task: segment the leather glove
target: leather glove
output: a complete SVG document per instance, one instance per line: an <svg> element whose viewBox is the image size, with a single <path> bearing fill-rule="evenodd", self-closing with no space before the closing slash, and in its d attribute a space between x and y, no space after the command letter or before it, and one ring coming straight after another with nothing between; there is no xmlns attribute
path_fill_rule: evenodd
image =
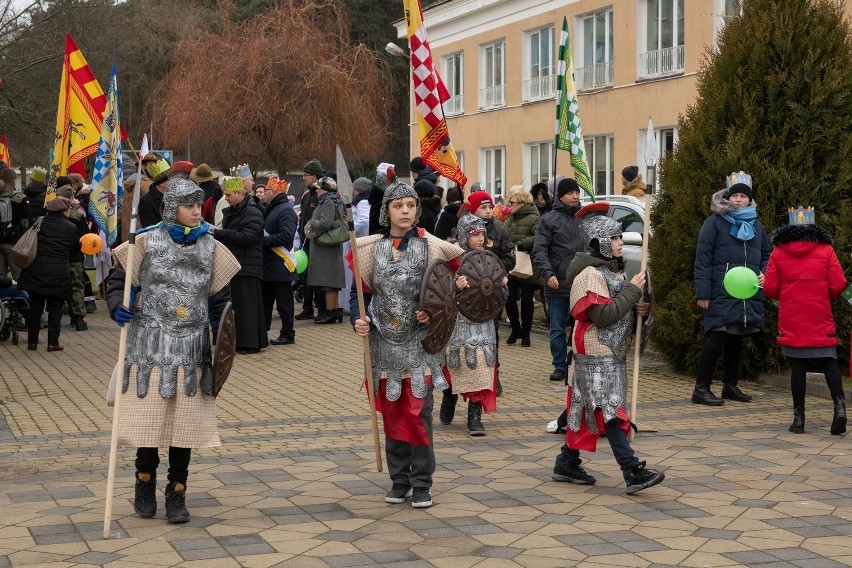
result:
<svg viewBox="0 0 852 568"><path fill-rule="evenodd" d="M113 318L119 327L124 327L123 326L131 321L133 317L133 312L126 307L120 304L115 310L113 314Z"/></svg>

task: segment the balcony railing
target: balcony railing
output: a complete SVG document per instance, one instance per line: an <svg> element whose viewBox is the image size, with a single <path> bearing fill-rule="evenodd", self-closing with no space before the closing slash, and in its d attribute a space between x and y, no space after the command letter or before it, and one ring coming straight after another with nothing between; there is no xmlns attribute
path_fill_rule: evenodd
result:
<svg viewBox="0 0 852 568"><path fill-rule="evenodd" d="M523 81L523 98L524 102L542 100L554 97L555 93L555 75L547 75L536 78Z"/></svg>
<svg viewBox="0 0 852 568"><path fill-rule="evenodd" d="M599 63L577 68L575 71L575 77L578 90L582 91L587 90L593 90L608 87L613 85L613 74L614 66L612 61Z"/></svg>
<svg viewBox="0 0 852 568"><path fill-rule="evenodd" d="M675 46L675 47L647 52L639 55L639 68L638 79L644 79L680 73L684 70L684 46Z"/></svg>
<svg viewBox="0 0 852 568"><path fill-rule="evenodd" d="M463 95L455 95L445 102L443 106L445 116L450 116L462 114L464 113L464 99Z"/></svg>
<svg viewBox="0 0 852 568"><path fill-rule="evenodd" d="M491 87L487 87L479 90L479 109L482 110L503 107L505 104L505 85L496 85Z"/></svg>

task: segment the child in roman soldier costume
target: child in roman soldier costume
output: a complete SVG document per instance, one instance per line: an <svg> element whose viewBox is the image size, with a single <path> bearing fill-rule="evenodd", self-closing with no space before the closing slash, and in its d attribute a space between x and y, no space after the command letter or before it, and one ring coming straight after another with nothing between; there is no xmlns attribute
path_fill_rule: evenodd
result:
<svg viewBox="0 0 852 568"><path fill-rule="evenodd" d="M589 485L597 481L580 466L579 450L595 451L598 438L605 434L626 481L628 495L659 483L665 478L663 473L646 467L646 463L639 460L629 443L628 434L631 424L626 408L627 388L626 358L628 337L632 332L636 314L648 315L649 304L639 304L646 277L644 273L635 275L629 282L625 279L622 253L621 224L607 215L609 204L604 201L585 206L575 214L580 219L585 251L577 253L568 268L567 278L571 291L569 305L576 322L573 332L574 358L574 383L568 388L566 442L557 458L552 477L556 480Z"/></svg>
<svg viewBox="0 0 852 568"><path fill-rule="evenodd" d="M166 516L170 524L185 523L190 519L185 504L185 493L192 448L219 447L211 351L210 326L215 330L230 297L229 282L241 266L224 245L215 241L201 215L204 191L188 179L175 178L169 181L163 197L163 221L136 234L134 245L125 242L112 253L117 265L108 279L108 303L111 316L120 326L129 325L126 355L121 372L121 388L115 396L120 396L119 443L136 447L136 482L134 508L139 516L147 518L156 515L156 474L159 463L158 448L168 448L169 468L165 496ZM131 306L121 305L127 271L132 274ZM129 246L136 246L133 267L127 267Z"/></svg>
<svg viewBox="0 0 852 568"><path fill-rule="evenodd" d="M433 388L444 389L448 387L442 373L444 353L429 354L420 342L425 336L429 315L419 304L422 284L428 264L435 260L453 261L463 254L463 250L416 227L420 212L418 196L412 187L397 180L385 190L378 222L385 228L385 233L358 238L356 246L363 284L371 292L366 314L360 314L356 300L350 303L350 312L356 334L369 337L376 393L376 408L382 414L385 437L385 452L392 485L384 500L389 503L402 503L410 496L413 508L424 508L432 505L431 487L435 464L432 436Z"/></svg>

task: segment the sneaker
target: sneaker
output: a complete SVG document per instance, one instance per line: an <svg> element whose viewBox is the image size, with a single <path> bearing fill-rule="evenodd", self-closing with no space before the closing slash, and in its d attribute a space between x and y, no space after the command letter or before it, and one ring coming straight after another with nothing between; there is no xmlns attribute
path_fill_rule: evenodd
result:
<svg viewBox="0 0 852 568"><path fill-rule="evenodd" d="M417 488L414 488L411 500L413 508L427 508L433 505L431 492L430 488L421 487Z"/></svg>
<svg viewBox="0 0 852 568"><path fill-rule="evenodd" d="M385 497L385 502L395 504L400 504L405 502L406 498L411 497L413 491L411 486L399 483L394 483L390 491L388 491Z"/></svg>
<svg viewBox="0 0 852 568"><path fill-rule="evenodd" d="M652 469L646 469L646 462L642 461L639 465L629 472L625 474L625 479L627 486L626 494L630 495L634 494L642 490L660 483L665 479L665 473Z"/></svg>
<svg viewBox="0 0 852 568"><path fill-rule="evenodd" d="M549 379L552 381L558 381L563 380L567 377L567 373L565 369L555 368L553 372L550 374Z"/></svg>
<svg viewBox="0 0 852 568"><path fill-rule="evenodd" d="M592 485L596 482L596 478L588 473L580 466L572 467L559 466L555 466L551 477L554 481L563 482L568 482L583 485Z"/></svg>

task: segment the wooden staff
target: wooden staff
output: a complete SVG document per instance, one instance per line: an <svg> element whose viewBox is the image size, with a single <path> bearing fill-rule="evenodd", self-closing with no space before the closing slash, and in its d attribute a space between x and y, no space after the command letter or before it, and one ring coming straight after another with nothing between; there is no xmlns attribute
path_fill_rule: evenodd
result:
<svg viewBox="0 0 852 568"><path fill-rule="evenodd" d="M126 346L129 324L125 324L120 329L120 336L117 367L118 371L117 382L115 386L115 393L107 486L106 490L103 535L104 539L110 539L110 530L114 489L117 454L118 436ZM135 246L135 236L140 195L141 169L141 160L138 160L137 175L132 203L131 218L129 228L127 263L125 267L126 273L122 305L131 309L130 300L136 253ZM142 148L147 148L147 136L143 141Z"/></svg>
<svg viewBox="0 0 852 568"><path fill-rule="evenodd" d="M634 358L632 382L632 393L630 411L630 418L635 425L636 421L640 359L640 353L642 326L642 316L637 315L636 320L636 328L634 342ZM649 238L651 199L651 195L645 195L645 205L643 217L643 234L641 264L640 271L647 275L647 267ZM634 436L634 432L631 428L629 431L629 438L632 442Z"/></svg>

